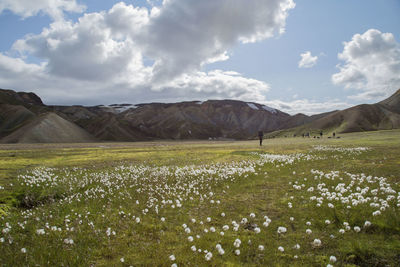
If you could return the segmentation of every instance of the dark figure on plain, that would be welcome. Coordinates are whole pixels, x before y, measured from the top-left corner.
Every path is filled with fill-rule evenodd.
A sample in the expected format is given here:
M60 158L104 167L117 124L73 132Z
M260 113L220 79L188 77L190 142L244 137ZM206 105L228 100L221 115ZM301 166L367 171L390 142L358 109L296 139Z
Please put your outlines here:
M322 130L320 133L320 137L322 138L323 134Z
M263 131L259 131L258 134L259 139L260 143L260 146L262 146L263 136Z

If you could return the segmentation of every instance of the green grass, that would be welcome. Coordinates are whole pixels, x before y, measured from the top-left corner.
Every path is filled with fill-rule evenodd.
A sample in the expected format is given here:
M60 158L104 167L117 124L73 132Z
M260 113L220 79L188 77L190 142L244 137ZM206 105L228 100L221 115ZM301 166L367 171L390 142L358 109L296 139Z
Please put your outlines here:
M173 262L180 266L327 266L331 254L337 258L336 266L398 266L400 259L400 217L398 196L400 189L400 131L396 130L341 135L341 139L286 138L265 140L261 148L256 141L226 142L162 142L47 145L1 145L0 150L0 195L0 236L5 240L0 245L0 264L6 266L90 266L170 266ZM308 188L322 185L332 192L339 183L350 184L351 178L345 173L386 178L383 184L362 181L351 189L370 187L365 196L373 197L371 190L389 185L394 192L378 192L378 199L347 208L347 204L324 199L320 208L310 197L318 195L317 191L307 192ZM303 153L302 157L290 164L259 162L264 154L285 155L292 158L296 153ZM371 207L369 203L387 199L391 194L395 198L387 200L389 205L378 217L371 214L379 208ZM359 153L346 151L328 150L333 147L340 148L369 147L367 151ZM333 181L310 171L317 170L326 173L338 171L338 176ZM238 237L241 241L240 255L236 255L233 243ZM348 222L352 229L340 234L344 222ZM35 184L31 186L25 181L36 173ZM225 251L224 255L217 254L216 244L220 244ZM312 245L313 240L319 238L323 243L318 248ZM204 250L212 251L211 261L206 261ZM272 220L267 228L262 225L266 215ZM233 231L232 220L240 224L239 231ZM285 234L276 233L279 226L288 228ZM205 233L204 228L215 227L216 232ZM296 190L292 185L305 184L302 190ZM220 235L223 225L229 225L229 230ZM182 224L187 224L191 232L186 234ZM37 235L37 229L45 229L45 235ZM373 224L369 227L362 227L367 219ZM318 151L312 148L320 145L327 149ZM255 224L262 231L258 234L253 231ZM192 244L203 252L192 252ZM64 239L72 239L74 244L65 244ZM240 174L240 168L254 167ZM249 222L240 225L241 218L247 218ZM359 234L353 230L354 225L361 228ZM334 208L327 207L328 202L335 203ZM188 242L188 236L193 236L194 242ZM279 246L284 247L284 252L277 251ZM306 234L306 229L312 229L311 235ZM306 155L313 156L310 160L304 159ZM265 250L259 250L258 245L263 245ZM168 259L173 253L175 261ZM298 243L301 249L292 248ZM255 218L250 218L250 213L255 213ZM324 220L332 221L328 226ZM206 217L213 218L208 223ZM27 253L20 252L23 247Z

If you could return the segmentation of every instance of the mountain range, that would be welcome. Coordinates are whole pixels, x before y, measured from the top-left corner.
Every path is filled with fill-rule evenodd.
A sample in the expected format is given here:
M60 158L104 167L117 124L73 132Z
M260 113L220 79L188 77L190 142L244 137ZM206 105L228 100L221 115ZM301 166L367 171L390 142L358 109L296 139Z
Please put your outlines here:
M365 104L356 106L343 110L309 116L302 114L290 115L284 112L257 103L232 100L219 100L197 101L174 103L122 104L91 106L63 106L45 105L37 94L0 89L0 143L64 143L110 141L139 141L169 139L173 140L192 139L248 139L255 138L259 130L264 131L268 136L299 135L308 132L340 133L400 128L400 90L387 99L378 103L369 105Z

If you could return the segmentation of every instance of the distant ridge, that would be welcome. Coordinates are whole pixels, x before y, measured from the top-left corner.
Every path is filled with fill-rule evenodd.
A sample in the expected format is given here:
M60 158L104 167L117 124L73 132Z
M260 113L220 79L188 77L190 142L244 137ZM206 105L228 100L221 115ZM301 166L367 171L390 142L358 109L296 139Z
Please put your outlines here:
M39 96L33 93L18 92L0 89L0 143L38 143L112 141L132 141L170 139L174 140L217 139L248 139L255 138L259 130L264 131L268 136L299 135L309 132L318 133L322 131L326 134L400 128L400 89L390 97L378 103L370 105L360 105L340 111L335 111L309 116L302 114L290 115L281 111L258 103L233 100L190 101L177 103L150 103L133 105L129 104L118 104L87 107L83 106L48 106L43 103Z
M334 132L339 133L358 132L363 131L386 130L400 128L400 88L390 97L376 104L365 104L359 105L340 111L333 112L313 121L297 127L275 132L269 134L270 136L295 135L301 135L310 132L318 133L322 131L326 134L330 134Z

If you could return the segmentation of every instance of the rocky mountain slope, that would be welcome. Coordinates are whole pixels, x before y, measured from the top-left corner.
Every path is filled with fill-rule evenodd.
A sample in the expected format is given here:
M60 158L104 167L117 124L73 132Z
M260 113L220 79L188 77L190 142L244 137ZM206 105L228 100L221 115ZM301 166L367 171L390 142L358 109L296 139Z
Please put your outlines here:
M0 142L6 143L13 142L79 142L102 141L130 141L168 139L247 139L256 137L258 131L273 132L275 136L283 133L300 134L306 131L328 131L345 132L400 128L400 89L392 97L373 105L360 105L341 111L336 111L310 116L302 114L291 115L269 107L255 103L230 100L209 100L204 102L196 101L166 104L162 103L153 103L133 105L129 104L118 104L106 106L46 106L38 96L33 93L15 92L11 90L0 90Z
M270 135L274 136L289 135L300 135L309 132L313 133L322 131L328 134L335 132L340 133L380 130L386 130L400 128L400 89L390 97L376 104L364 104L355 106L341 111L337 111L295 128L290 128L285 130L272 133Z
M278 110L254 103L249 103L231 100L211 100L203 102L185 102L170 104L155 103L147 104L140 104L130 108L126 108L121 112L117 110L111 111L109 107L100 106L96 107L52 107L56 112L64 115L66 119L74 122L101 140L119 140L124 141L162 139L197 139L220 138L246 139L255 136L260 129L267 132L279 129L286 123L291 116ZM293 121L291 126L296 125Z
M4 143L69 143L92 142L96 139L86 131L73 123L66 120L54 113L47 113L38 116L31 121L5 137L0 141Z

